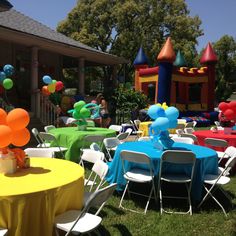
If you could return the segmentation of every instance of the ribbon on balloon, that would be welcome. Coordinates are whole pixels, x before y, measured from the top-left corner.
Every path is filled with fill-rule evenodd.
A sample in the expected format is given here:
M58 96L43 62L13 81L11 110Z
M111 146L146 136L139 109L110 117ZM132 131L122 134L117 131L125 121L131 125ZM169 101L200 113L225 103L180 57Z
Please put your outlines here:
M159 149L166 149L170 148L173 144L173 140L171 138L170 140L168 129L176 128L177 124L177 120L179 115L179 113L178 109L172 106L168 107L164 104L165 109L164 110L163 106L158 105L154 105L150 106L147 113L154 121L150 126L149 130L149 134L152 138L151 139L155 147Z

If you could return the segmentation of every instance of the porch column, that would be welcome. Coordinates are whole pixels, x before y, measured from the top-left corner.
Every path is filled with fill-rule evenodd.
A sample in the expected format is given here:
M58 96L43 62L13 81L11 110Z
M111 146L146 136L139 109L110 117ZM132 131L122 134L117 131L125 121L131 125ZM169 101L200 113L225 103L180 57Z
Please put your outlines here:
M31 111L36 114L37 117L39 113L39 104L37 104L38 100L37 99L38 81L38 48L36 47L32 47L31 50Z
M85 78L84 73L85 69L84 66L84 60L85 62L84 58L79 58L78 69L78 90L80 95L85 95L85 90L84 86L85 82L84 83Z

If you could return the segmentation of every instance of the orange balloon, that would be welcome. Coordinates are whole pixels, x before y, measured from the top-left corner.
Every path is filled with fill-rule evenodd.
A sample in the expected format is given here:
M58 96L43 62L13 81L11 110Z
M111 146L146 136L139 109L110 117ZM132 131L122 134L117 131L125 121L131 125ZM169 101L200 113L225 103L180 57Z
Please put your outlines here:
M47 87L46 85L42 87L42 91L43 95L48 96L51 94L49 90L48 89L48 85Z
M5 110L1 108L0 109L0 124L4 124L5 125L6 124L6 120L7 114Z
M3 148L7 146L11 143L12 139L12 133L13 133L11 129L8 126L4 125L0 125L0 148Z
M16 146L23 146L27 144L29 142L30 138L30 133L27 128L22 128L24 129L18 130L13 132L12 141L11 143Z
M16 108L8 113L6 121L7 121L7 125L14 131L20 130L26 127L29 123L30 119L29 115L27 111L21 108Z

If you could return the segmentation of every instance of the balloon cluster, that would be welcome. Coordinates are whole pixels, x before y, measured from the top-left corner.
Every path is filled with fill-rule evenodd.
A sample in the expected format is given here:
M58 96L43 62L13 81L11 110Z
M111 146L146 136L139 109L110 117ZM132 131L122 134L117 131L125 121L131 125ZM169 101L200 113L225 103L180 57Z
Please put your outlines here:
M1 88L1 92L3 92L3 89L9 90L10 89L13 87L13 80L9 77L12 76L14 73L14 67L12 65L8 64L7 64L3 67L3 71L0 71L0 78Z
M171 147L174 141L170 139L168 129L175 128L177 125L177 119L179 115L179 112L177 108L173 107L168 107L164 104L165 110L162 105L154 105L150 106L147 113L150 117L150 118L154 120L149 129L149 135L152 136L152 140L155 147L159 149L167 149Z
M218 107L226 118L226 119L230 120L234 120L232 121L236 122L236 101L232 101L228 103L224 102L221 102Z
M79 121L76 122L76 124L79 126L86 125L86 123L87 125L86 118L89 118L91 114L89 109L84 106L87 104L83 101L78 101L80 102L76 102L73 106L74 109L68 111L68 113L72 113L73 118Z
M30 133L26 127L29 123L30 120L28 112L21 108L17 108L12 110L7 114L6 111L0 108L0 148L4 148L6 147L10 144L12 144L19 147L25 145L29 142L30 138Z
M54 91L59 91L63 89L64 87L64 85L62 81L53 80L49 75L44 75L42 79L45 84L47 84L42 87L42 92L45 96L49 96L50 94L56 92Z

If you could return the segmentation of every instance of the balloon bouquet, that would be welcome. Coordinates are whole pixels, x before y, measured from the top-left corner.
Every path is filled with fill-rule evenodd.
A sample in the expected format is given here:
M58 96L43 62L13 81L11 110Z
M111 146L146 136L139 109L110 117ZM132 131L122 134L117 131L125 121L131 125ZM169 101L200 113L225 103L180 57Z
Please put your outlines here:
M14 74L14 67L12 65L8 64L7 64L3 66L3 71L0 71L0 94L3 94L5 90L5 97L6 101L9 106L8 108L7 106L7 110L11 110L13 107L10 105L9 104L8 99L6 93L6 91L11 89L13 86L13 81L10 77Z
M86 104L84 101L78 101L80 102L76 102L73 106L74 109L69 110L68 113L73 115L71 116L78 121L74 122L77 124L79 130L86 130L87 124L86 118L92 118L98 116L99 111L99 107L97 104L93 103ZM91 117L91 110L95 110L95 111Z
M62 81L53 80L49 75L44 75L42 79L45 84L47 84L42 87L42 93L47 96L48 96L56 91L56 92L61 91L64 87L64 85Z
M219 120L222 124L222 126L229 126L233 127L236 122L236 101L232 101L228 103L224 102L221 102L218 106L218 107L221 112L219 114Z
M30 133L26 127L29 123L30 119L28 112L21 108L17 108L12 110L7 114L7 113L4 109L0 108L0 159L1 163L0 167L0 171L6 171L3 167L4 160L16 160L17 166L22 168L26 167L26 161L25 154L23 150L19 148L10 148L8 147L11 143L15 146L20 147L25 145L29 142L30 138Z
M168 107L165 103L161 104L158 104L150 106L148 110L148 114L154 121L150 126L149 130L149 134L153 143L156 148L161 150L170 148L173 144L173 140L169 137L169 134L168 129L176 128L177 124L177 119L179 115L179 112L177 108L173 107Z

